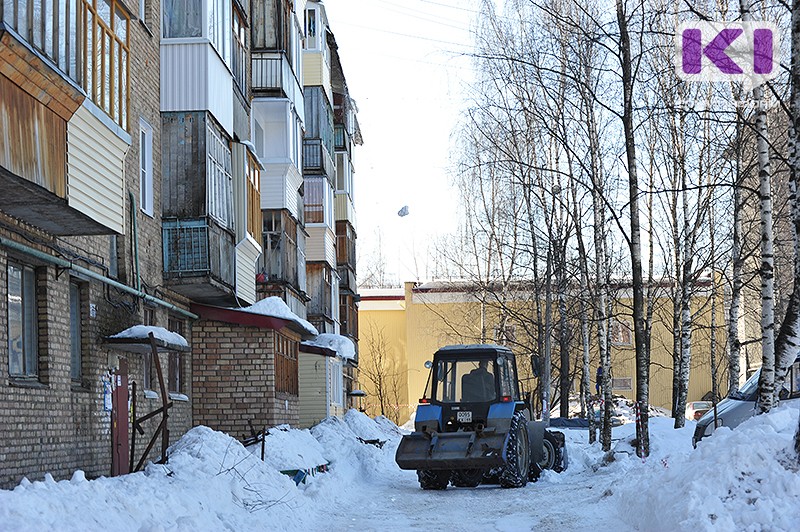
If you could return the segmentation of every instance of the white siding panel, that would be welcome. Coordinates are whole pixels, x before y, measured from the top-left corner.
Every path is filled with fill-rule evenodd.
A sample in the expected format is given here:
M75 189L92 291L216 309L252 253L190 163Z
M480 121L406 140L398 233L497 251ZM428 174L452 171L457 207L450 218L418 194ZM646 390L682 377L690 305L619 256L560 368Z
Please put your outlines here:
M319 262L324 261L328 263L332 268L336 268L335 239L335 233L327 226L320 224L308 224L306 227L309 236L306 242L306 260L310 262Z
M355 209L349 195L345 193L337 193L335 200L335 217L336 221L349 221L355 229L356 227Z
M261 246L248 234L245 239L241 240L236 247L236 275L235 279L236 289L236 296L242 301L251 304L256 302L256 267L257 261L262 251Z
M161 111L175 111L202 110L207 109L208 95L208 67L207 63L208 53L207 49L211 49L211 45L207 42L187 43L166 43L162 42L160 49L161 58L160 65L161 82L160 87ZM229 93L229 100L234 97Z
M76 209L120 234L124 233L125 200L124 195L124 157L129 146L89 111L85 106L81 106L67 124L68 184L68 205Z
M323 63L322 55L322 51L305 51L303 59L303 76L302 80L304 86L323 86L323 71L322 67Z
M264 169L261 173L261 209L280 209L287 208L286 201L286 196L287 174L290 166L285 163L269 163L264 165Z
M233 79L230 72L211 46L207 46L208 76L207 82L208 88L208 104L207 108L217 120L229 136L233 138L233 101L234 97L233 88Z

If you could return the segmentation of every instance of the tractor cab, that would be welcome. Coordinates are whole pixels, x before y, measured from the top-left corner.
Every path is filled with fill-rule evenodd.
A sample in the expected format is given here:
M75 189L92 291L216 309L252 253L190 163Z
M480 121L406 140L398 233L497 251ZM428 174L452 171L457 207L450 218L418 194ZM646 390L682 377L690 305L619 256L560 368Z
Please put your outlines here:
M490 407L496 403L516 403L520 400L515 357L509 349L498 346L469 346L473 349L464 349L464 346L450 346L441 349L436 353L431 370L430 390L426 390L425 396L430 404L441 406L444 423L441 432L454 432L460 430L473 430L486 426Z

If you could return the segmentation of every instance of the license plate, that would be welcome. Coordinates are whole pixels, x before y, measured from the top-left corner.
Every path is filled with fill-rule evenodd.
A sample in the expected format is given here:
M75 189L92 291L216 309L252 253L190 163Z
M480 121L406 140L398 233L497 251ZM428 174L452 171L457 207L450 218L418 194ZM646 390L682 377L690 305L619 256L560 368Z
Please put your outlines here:
M468 423L472 422L472 412L470 411L458 411L457 414L457 421L460 422L464 423Z

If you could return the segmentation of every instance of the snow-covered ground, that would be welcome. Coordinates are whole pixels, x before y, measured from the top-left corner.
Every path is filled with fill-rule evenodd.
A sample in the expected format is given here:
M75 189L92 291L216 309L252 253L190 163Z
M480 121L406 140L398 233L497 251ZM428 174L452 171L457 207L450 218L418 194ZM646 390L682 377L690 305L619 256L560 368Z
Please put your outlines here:
M309 431L282 427L271 430L265 445L265 462L260 460L260 446L246 449L227 435L197 426L172 447L167 465L149 465L143 473L88 481L77 471L71 480L23 482L13 490L0 491L0 530L119 530L148 531L265 529L270 530L611 530L797 530L800 519L800 476L789 454L799 411L784 405L769 415L752 418L734 431L724 428L692 450L693 421L675 431L669 418L650 418L652 454L645 462L635 456L630 442L635 431L633 422L615 428L613 453L606 457L597 444L589 446L585 430L566 430L571 467L561 475L546 471L539 481L517 490L484 485L475 489L449 488L441 493L420 490L414 472L398 470L393 457L402 431L384 417L373 420L354 410L342 418L330 418ZM314 468L321 459L329 463L329 472L313 476L299 486L277 470ZM363 442L373 440L385 443L381 446Z

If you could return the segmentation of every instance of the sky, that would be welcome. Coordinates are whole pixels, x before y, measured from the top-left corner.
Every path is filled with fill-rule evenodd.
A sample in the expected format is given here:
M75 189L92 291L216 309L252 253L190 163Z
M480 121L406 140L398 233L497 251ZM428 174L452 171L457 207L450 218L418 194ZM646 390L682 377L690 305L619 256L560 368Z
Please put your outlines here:
M471 80L471 33L478 0L323 0L335 36L348 87L359 108L358 118L364 142L354 153L358 264L359 272L381 252L385 258L387 276L396 281L426 280L429 274L428 247L437 235L454 231L457 224L457 204L448 171L452 149L451 137L464 107L465 84ZM407 205L409 215L400 217L397 212Z

